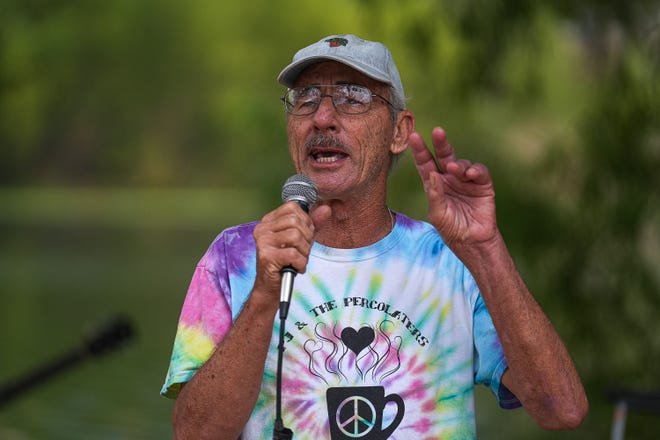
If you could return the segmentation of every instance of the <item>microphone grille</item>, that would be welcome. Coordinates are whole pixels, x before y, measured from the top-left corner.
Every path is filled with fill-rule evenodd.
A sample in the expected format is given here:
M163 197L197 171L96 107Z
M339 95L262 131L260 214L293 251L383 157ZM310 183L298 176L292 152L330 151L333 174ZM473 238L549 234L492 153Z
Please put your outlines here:
M316 202L318 194L317 188L311 179L307 176L303 174L298 174L288 178L283 185L281 195L283 202L295 201L306 211Z

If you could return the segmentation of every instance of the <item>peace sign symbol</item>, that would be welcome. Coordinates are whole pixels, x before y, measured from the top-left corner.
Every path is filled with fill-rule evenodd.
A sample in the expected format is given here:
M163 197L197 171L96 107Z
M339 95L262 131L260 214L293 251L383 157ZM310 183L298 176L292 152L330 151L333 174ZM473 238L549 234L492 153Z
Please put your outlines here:
M341 402L336 413L336 420L339 430L348 437L355 438L359 438L364 436L370 432L374 427L376 422L376 410L371 401L361 396L351 396ZM352 416L343 421L340 419L343 407L353 404ZM368 409L370 413L367 420L360 413L360 407L364 409Z

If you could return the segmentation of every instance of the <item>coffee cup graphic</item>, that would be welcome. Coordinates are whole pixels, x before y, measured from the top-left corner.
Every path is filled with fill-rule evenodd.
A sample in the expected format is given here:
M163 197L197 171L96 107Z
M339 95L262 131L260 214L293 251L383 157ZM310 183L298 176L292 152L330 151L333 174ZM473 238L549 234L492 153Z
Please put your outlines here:
M385 389L381 386L364 386L362 387L337 387L329 388L326 393L326 398L331 436L331 440L346 440L350 439L371 440L383 440L388 438L399 425L403 418L405 410L404 400L398 394L392 394L385 396ZM396 414L388 426L383 427L383 413L388 402L396 404Z

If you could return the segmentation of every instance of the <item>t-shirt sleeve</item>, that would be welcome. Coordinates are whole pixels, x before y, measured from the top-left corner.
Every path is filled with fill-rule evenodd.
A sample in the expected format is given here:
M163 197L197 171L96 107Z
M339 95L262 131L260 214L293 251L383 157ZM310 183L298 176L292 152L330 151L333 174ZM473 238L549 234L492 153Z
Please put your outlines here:
M470 274L467 279L471 289L476 289L476 298L473 310L474 360L474 384L482 384L488 387L495 396L500 407L506 409L513 409L522 406L517 397L501 383L501 379L508 366L500 341L495 329L492 319L473 278Z
M160 393L167 398L176 398L183 384L190 380L202 365L210 358L219 342L227 333L232 323L231 300L226 268L226 254L224 250L224 241L221 234L200 261L193 274L182 308L177 327L171 359L165 381Z

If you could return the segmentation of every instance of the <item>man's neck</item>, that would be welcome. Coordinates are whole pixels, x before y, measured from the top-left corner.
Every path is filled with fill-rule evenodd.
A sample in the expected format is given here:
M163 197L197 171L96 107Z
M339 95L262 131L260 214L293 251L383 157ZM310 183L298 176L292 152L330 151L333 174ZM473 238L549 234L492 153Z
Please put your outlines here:
M377 203L347 203L337 200L321 202L331 207L332 213L329 219L317 230L316 241L326 246L337 248L356 248L370 245L380 240L392 231L394 220L394 216L387 207L384 201Z

